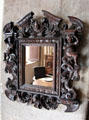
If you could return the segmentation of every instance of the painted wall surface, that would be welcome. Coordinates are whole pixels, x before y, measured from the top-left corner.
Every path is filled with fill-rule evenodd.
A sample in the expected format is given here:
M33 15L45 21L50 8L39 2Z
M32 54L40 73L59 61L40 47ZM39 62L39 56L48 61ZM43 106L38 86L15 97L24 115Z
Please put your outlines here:
M85 25L84 33L84 37L82 41L79 42L81 42L81 46L79 52L81 53L80 60L80 64L81 68L80 73L80 81L74 83L74 84L78 90L79 88L81 95L80 93L81 103L79 110L73 113L66 113L63 111L67 108L63 105L59 105L58 109L54 110L45 110L44 108L40 110L35 108L31 105L28 106L25 104L10 101L5 95L4 92L5 88L5 84L9 75L6 75L4 71L5 64L3 61L3 52L5 51L6 47L6 46L3 41L3 39L0 40L1 46L1 52L0 50L1 58L1 81L3 90L2 94L1 107L2 110L1 111L2 116L1 120L85 120L86 116L87 100L87 96L89 84L89 41L89 0L5 0L4 3L4 16L3 25L11 21L17 21L22 17L31 11L34 11L35 15L38 16L42 16L42 12L41 11L42 9L47 10L52 13L60 17L62 17L68 20L67 16L74 16L79 18L84 21L84 27Z

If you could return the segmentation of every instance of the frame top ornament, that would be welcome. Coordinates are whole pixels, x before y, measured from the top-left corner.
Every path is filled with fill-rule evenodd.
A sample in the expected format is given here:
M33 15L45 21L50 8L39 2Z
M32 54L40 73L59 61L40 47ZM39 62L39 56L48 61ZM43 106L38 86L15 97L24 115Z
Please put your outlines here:
M77 99L77 95L71 83L76 80L79 80L79 70L78 59L77 46L79 46L79 42L82 38L83 32L83 22L79 19L75 17L71 16L68 16L70 24L66 22L61 18L54 15L48 12L49 11L42 10L44 17L40 18L35 18L33 12L31 12L24 17L19 21L17 23L11 22L5 25L4 29L3 30L5 37L4 41L7 45L7 49L5 53L4 54L4 60L6 64L5 71L7 73L8 73L12 74L13 78L8 78L8 80L6 84L7 89L5 91L6 96L11 100L14 101L18 99L20 101L24 103L29 103L34 104L34 106L41 109L43 106L47 109L56 109L58 106L58 104L63 104L67 106L66 112L72 112L76 111L79 107L79 103ZM60 68L60 88L59 86L60 92L60 96L57 96L49 94L41 94L38 92L35 93L31 91L27 92L28 91L20 91L18 88L18 70L19 60L18 55L19 57L18 50L19 45L18 41L23 40L27 41L26 40L34 42L37 40L39 44L39 42L41 38L43 44L45 40L52 40L53 42L57 39L59 39L61 46L61 51L58 51L58 49L57 49L57 53L61 52L61 67L57 69L59 70Z

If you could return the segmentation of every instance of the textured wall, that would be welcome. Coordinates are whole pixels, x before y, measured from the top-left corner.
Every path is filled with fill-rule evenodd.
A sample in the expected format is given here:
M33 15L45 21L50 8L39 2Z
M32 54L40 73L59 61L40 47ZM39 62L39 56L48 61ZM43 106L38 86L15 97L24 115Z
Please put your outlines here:
M67 16L73 16L78 17L82 20L83 20L85 24L84 23L85 28L84 33L84 37L82 41L79 42L81 42L81 46L79 50L80 54L81 52L80 60L81 70L80 72L81 78L79 82L75 82L74 84L76 87L76 88L80 90L81 105L80 106L79 110L73 113L64 113L64 111L66 107L63 105L59 105L59 108L55 110L50 110L40 109L42 110L37 109L30 105L31 106L28 106L25 104L20 103L16 102L12 102L8 100L4 94L4 91L2 94L2 120L44 120L55 120L53 119L60 120L87 120L85 119L86 117L87 99L87 93L89 84L88 80L89 68L88 69L89 63L89 52L88 54L89 48L89 9L89 0L47 0L5 0L4 7L4 24L5 24L11 21L18 21L18 20L29 12L32 11L34 11L36 15L41 16L42 14L41 10L43 9L53 13L54 14L62 17L66 19L67 21ZM1 69L2 75L1 73L1 78L3 85L3 92L5 88L6 77L7 78L6 74L4 72L4 67L5 65L2 60L1 63L2 67ZM6 47L2 39L1 43L2 53L1 52L2 58L3 61L3 53Z

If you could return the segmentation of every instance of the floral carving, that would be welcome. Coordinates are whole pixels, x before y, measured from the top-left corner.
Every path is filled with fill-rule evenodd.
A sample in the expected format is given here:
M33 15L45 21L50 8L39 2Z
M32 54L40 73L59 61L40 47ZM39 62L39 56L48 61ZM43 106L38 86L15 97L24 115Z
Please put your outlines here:
M6 96L11 100L14 101L18 98L21 102L30 104L34 104L34 106L41 109L43 107L45 107L47 109L56 109L60 103L61 103L67 106L67 108L66 112L72 112L77 110L79 106L79 104L77 100L76 93L71 85L71 82L74 80L79 80L79 71L78 58L77 47L79 44L80 39L81 41L83 29L83 25L82 21L77 18L70 16L69 15L69 20L71 24L70 26L66 23L65 23L63 19L53 15L52 14L48 12L43 10L44 17L40 18L34 18L34 14L32 11L19 21L17 23L11 22L5 25L3 31L5 35L5 39L4 41L6 45L7 43L7 49L5 53L4 54L4 60L6 64L5 71L7 73L8 73L12 74L13 78L8 78L6 85L7 88L5 92ZM62 43L62 49L61 72L61 79L60 83L61 83L60 97L57 97L49 95L37 94L24 92L18 91L17 86L18 88L18 80L17 82L18 77L17 72L18 74L18 63L19 65L18 57L18 53L17 51L18 47L18 43L17 45L18 38L43 38L41 37L48 38L60 38L60 39Z

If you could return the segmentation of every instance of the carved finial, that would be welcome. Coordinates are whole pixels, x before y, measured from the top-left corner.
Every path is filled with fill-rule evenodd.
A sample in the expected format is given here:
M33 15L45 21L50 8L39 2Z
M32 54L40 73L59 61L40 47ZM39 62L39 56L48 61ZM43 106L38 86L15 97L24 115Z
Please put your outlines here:
M76 26L81 28L82 30L84 26L82 21L81 20L77 18L72 16L68 16L69 19L72 24L72 25L76 25Z
M45 17L47 17L49 21L56 23L58 23L62 22L63 19L54 15L47 11L43 10L42 11Z
M29 13L19 21L18 20L17 25L21 26L29 22L28 21L28 20L33 18L34 13L32 12Z

